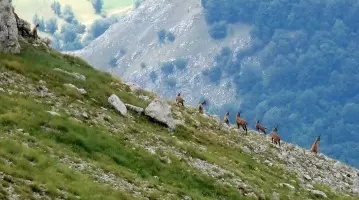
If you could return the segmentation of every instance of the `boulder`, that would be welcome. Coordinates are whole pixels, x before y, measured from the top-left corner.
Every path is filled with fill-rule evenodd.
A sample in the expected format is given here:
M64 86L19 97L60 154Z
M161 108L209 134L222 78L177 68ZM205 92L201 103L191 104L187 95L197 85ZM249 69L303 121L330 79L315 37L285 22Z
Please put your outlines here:
M112 95L108 98L108 102L119 112L121 113L121 115L126 116L127 116L127 109L124 103L114 94Z
M140 86L134 83L127 83L127 84L132 92L136 94L140 94L142 90Z
M272 197L273 200L280 200L280 194L276 192L273 192Z
M311 192L314 196L323 198L327 198L327 196L324 192L317 190L311 190Z
M69 72L61 69L60 68L56 68L53 70L60 72L74 77L81 80L86 80L86 77L84 75L77 73L74 72L72 73Z
M12 11L12 5L10 1L11 0L1 0L0 3L0 52L11 53L19 53L20 51L20 45L18 41L18 31L16 19L14 14Z
M77 88L75 85L71 84L64 84L65 87L71 88L76 90L81 94L85 94L88 93L84 90L86 89L81 88Z
M133 111L137 112L138 114L142 114L144 111L144 109L140 107L134 106L130 104L125 104L126 108Z
M145 114L155 120L162 123L166 124L169 128L174 129L175 129L176 125L176 124L172 116L171 108L164 100L160 99L156 99L152 101L145 110Z

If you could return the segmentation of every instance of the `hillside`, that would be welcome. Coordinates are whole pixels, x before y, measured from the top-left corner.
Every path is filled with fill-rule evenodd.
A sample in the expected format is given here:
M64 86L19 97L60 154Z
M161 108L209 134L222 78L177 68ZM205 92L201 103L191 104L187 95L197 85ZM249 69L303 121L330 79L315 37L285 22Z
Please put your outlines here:
M118 22L96 40L83 49L77 52L69 52L85 59L94 66L99 69L119 75L126 81L135 83L149 90L169 98L175 95L177 91L181 91L186 97L188 103L195 105L205 96L209 98L214 109L234 101L239 103L241 99L234 96L235 90L230 84L230 80L224 82L219 85L208 84L202 74L212 66L213 57L224 47L228 47L240 49L245 47L250 40L248 26L244 24L232 26L231 36L222 41L216 41L207 34L207 27L199 1L184 1L176 0L170 1L147 0L142 3L135 11ZM164 35L161 43L158 36L162 30L166 36L173 34L173 40Z
M180 107L169 101L131 85L127 85L117 78L93 68L80 58L62 54L42 46L35 47L31 41L27 43L20 42L22 49L20 54L0 54L0 163L0 196L4 199L184 199L206 200L229 199L331 199L350 200L359 199L359 171L321 154L315 155L307 150L282 141L281 148L272 145L269 137L250 130L248 136L233 126L229 127L214 116L198 113L197 109L190 106ZM163 123L157 123L161 114ZM288 134L279 129L279 135ZM122 102L127 103L127 110ZM120 99L113 98L116 94Z
M359 11L359 3L354 0L343 1L339 0L298 0L294 1L262 0L206 0L198 1L190 0L182 1L148 0L130 15L122 19L87 47L79 51L70 53L80 56L99 69L119 75L126 81L135 83L164 97L171 98L178 92L182 92L189 104L196 105L205 97L210 103L209 111L222 116L228 111L234 113L241 109L251 125L258 120L269 127L281 123L282 130L288 133L282 138L298 145L309 148L315 136L322 135L322 150L328 155L359 168L359 160L357 154L359 150L358 118L359 108L358 99L359 82L358 37L359 24L357 20ZM230 114L232 121L236 115Z

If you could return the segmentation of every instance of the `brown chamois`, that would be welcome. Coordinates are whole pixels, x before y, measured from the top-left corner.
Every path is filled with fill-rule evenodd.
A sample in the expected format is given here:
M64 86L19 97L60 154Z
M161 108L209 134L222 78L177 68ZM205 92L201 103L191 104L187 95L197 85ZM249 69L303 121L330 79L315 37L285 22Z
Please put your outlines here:
M257 120L256 125L256 129L258 132L261 131L265 134L266 134L266 128L262 125L261 125L259 120Z
M314 152L316 155L318 152L318 144L320 140L320 136L317 136L316 139L311 148L311 152Z
M206 105L206 101L204 101L199 105L198 110L199 108L199 113L202 114L203 114L203 106Z
M225 115L224 120L224 121L229 127L229 113L228 111Z
M247 135L247 121L241 119L240 116L241 111L239 112L237 112L236 121L236 123L239 130L240 125L245 131Z
M272 143L277 144L279 144L279 148L281 146L280 143L280 137L277 133L278 129L278 125L276 125L276 126L272 131L271 133L272 137Z
M32 31L32 34L35 40L36 38L37 40L38 36L37 31L39 26L41 25L37 24L36 24Z
M184 104L185 100L181 97L181 93L178 93L176 99L176 101L177 105L181 105L184 106Z

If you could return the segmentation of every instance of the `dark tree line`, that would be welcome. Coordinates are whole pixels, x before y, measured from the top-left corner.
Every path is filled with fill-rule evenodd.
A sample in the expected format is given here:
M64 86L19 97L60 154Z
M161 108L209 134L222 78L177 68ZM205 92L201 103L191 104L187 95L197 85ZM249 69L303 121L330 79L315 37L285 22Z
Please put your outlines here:
M209 26L209 34L215 39L226 38L227 24L242 22L252 25L251 34L254 38L252 46L234 54L231 49L226 48L221 51L215 59L213 69L206 74L212 76L210 81L217 82L224 78L231 78L237 89L237 95L244 99L241 108L243 115L253 125L258 118L270 128L279 122L281 129L279 133L284 139L309 148L316 136L321 134L320 150L345 162L359 167L359 159L357 155L359 148L359 124L357 120L359 116L359 49L355 48L359 45L359 2L354 0L247 0L201 0L205 11L206 20ZM221 116L229 109L234 111L240 108L235 104L227 105L221 109ZM255 56L259 58L260 64L256 64L244 62L249 56Z

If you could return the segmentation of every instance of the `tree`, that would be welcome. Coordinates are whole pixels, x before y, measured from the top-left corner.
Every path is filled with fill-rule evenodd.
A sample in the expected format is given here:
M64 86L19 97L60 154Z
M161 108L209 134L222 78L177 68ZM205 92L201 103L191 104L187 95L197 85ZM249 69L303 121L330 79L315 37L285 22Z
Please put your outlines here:
M175 67L179 70L183 70L186 69L186 68L188 64L188 60L184 58L178 58L172 62L174 66L177 66Z
M166 38L166 30L162 29L158 32L158 38L160 42L160 43L164 43Z
M105 19L101 19L95 20L91 26L90 25L89 34L94 38L96 38L103 34L111 25L117 22L117 18L107 18Z
M75 15L73 11L71 6L69 5L65 5L63 13L63 15L62 15L64 20L69 23L73 23L71 22L75 19Z
M175 87L177 84L177 79L173 77L166 79L165 83L171 88Z
M51 18L47 20L46 23L46 31L52 34L54 34L58 29L57 19L55 18Z
M113 67L113 68L117 66L117 61L116 57L111 57L111 59L110 59L108 64L112 67Z
M211 37L218 40L220 39L224 39L227 35L228 34L227 31L227 23L224 21L220 21L222 22L216 22L210 26L209 33Z
M103 6L103 2L104 4L103 0L91 0L91 2L96 14L97 14L101 13Z
M52 10L57 16L61 16L61 5L58 1L54 1L51 5Z
M134 0L135 9L136 8L138 8L142 2L144 0Z
M172 62L164 62L163 64L162 62L161 69L162 73L165 73L163 74L168 75L174 72L174 67L175 67Z
M171 42L172 44L175 40L175 37L173 33L171 32L167 32L166 36L167 40Z
M152 71L150 74L150 80L151 78L152 82L155 82L156 81L158 77L156 73L157 72Z
M62 36L61 36L63 41L64 41L65 45L67 43L73 43L77 37L77 34L75 29L73 25L71 24L63 24L61 28L61 32L60 30Z

